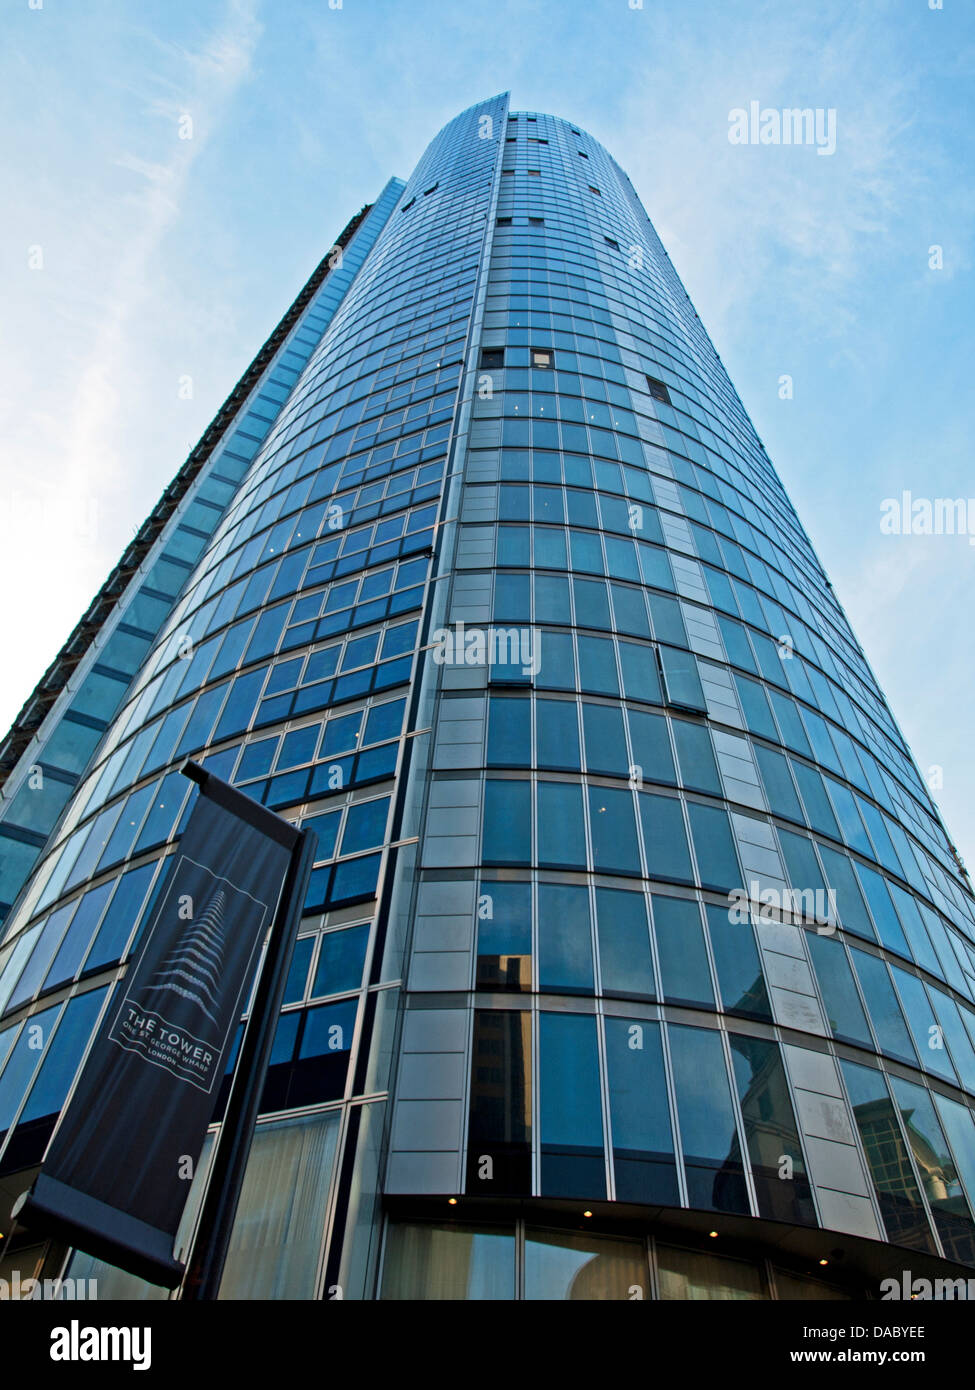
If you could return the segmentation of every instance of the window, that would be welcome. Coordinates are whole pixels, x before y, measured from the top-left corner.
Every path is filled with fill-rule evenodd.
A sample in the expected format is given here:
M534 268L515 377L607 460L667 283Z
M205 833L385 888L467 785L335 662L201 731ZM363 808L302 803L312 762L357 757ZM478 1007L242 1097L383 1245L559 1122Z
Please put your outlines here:
M314 1295L326 1206L339 1129L339 1116L333 1114L260 1125L255 1129L218 1298L238 1300L266 1297L283 1300L311 1299Z
M669 405L671 403L668 388L663 382L648 375L647 374L646 379L650 393L653 398Z
M749 1204L739 1141L720 1035L716 1031L681 1025L669 1025L668 1029L689 1202L692 1207L749 1214Z
M806 938L822 996L828 1023L835 1037L872 1049L873 1043L845 950L841 941L814 933L809 933Z
M541 1183L543 1195L600 1198L605 1196L605 1174L596 1026L596 1018L585 1015L542 1012L539 1017L541 1162Z
M847 1060L840 1064L863 1145L888 1238L891 1242L933 1254L934 1244L898 1119L897 1112L889 1096L883 1074Z
M388 1228L383 1273L382 1300L512 1300L515 1295L515 1239L513 1229L479 1230L464 1226L438 1226L391 1222Z
M696 901L653 895L652 900L655 936L664 998L675 1003L714 1007L714 997L700 912Z
M742 879L727 813L724 809L688 802L688 812L697 859L700 882L703 886L723 890L742 887Z
M601 190L597 187L590 185L588 190L592 193L597 196L601 196Z
M736 921L728 910L708 903L706 912L712 949L724 1011L772 1022L772 1016L751 921Z
M673 1138L659 1024L645 1020L606 1018L606 1047L617 1200L652 1204L679 1205Z
M479 989L529 990L531 986L532 911L531 884L482 880L477 925L477 965L476 984Z
M504 366L504 348L483 348L481 354L480 365L482 369L498 369Z
M369 933L369 924L325 933L322 937L312 991L313 996L341 993L358 989L361 984L363 968Z
M577 705L572 701L539 699L536 703L536 725L537 763L540 768L563 770L579 770L580 762Z
M529 782L500 779L488 779L485 788L484 822L482 854L484 862L497 864L516 863L529 863L531 858L531 786Z
M742 1301L763 1300L769 1297L760 1266L705 1253L657 1245L660 1299ZM809 1296L803 1284L803 1297Z
M650 877L687 882L692 882L692 872L680 800L650 793L641 793L639 799L647 863L647 872Z
M531 351L531 366L536 369L548 369L554 366L553 353L548 349L537 349L533 348Z
M496 226L512 226L512 217L508 216L501 216L496 219Z
M533 217L529 216L528 221L529 225L538 226L544 225L545 218L539 217Z
M588 890L581 886L540 882L538 889L538 934L539 988L544 991L591 994L594 988L589 900Z
M948 1257L966 1265L975 1264L975 1230L959 1177L941 1126L935 1114L930 1093L925 1088L892 1076L891 1084L909 1145L913 1153L937 1229Z
M617 873L636 876L641 875L641 868L634 813L632 792L628 790L612 789L600 786L589 786L589 802L594 870L598 872Z
M583 808L583 788L577 783L540 781L537 788L538 802L538 864L549 867L586 868L586 850Z
M529 1195L531 1191L531 1021L529 1013L509 1010L477 1009L474 1015L470 1109L467 1154L467 1191L472 1193Z
M731 1034L729 1038L733 1067L760 1214L764 1218L788 1223L813 1226L817 1224L787 1082L778 1045L767 1040ZM781 1170L783 1156L791 1160L791 1181L782 1181Z
M882 1051L913 1066L919 1065L884 961L857 949L852 949L851 954L870 1018Z
M618 241L613 238L608 236L604 236L604 241L614 249L619 250L620 248Z
M646 905L643 893L597 887L596 897L601 985L604 992L631 997L654 998L655 990Z
M525 1252L525 1300L628 1300L634 1297L633 1289L638 1286L644 1298L649 1297L649 1281L644 1248L639 1240L555 1231L530 1230L526 1231Z

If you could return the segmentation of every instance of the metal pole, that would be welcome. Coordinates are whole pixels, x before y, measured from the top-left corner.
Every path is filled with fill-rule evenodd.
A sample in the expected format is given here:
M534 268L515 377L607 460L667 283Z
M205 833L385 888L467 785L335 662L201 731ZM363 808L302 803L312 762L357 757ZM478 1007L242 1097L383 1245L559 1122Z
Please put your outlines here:
M312 830L298 831L275 916L250 1016L244 1034L225 1113L218 1136L180 1298L186 1301L215 1300L218 1294L260 1104L260 1100L300 918L317 845L317 837Z

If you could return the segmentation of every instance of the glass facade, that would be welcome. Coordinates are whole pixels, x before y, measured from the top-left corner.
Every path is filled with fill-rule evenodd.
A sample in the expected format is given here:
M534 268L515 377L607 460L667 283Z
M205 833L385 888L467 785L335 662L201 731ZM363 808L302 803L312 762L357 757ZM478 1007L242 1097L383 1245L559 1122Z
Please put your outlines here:
M975 1267L975 898L925 785L776 474L627 178L602 147L563 119L510 111L503 95L466 110L436 137L406 185L394 179L347 239L340 257L240 411L262 422L209 504L214 515L172 569L176 518L148 557L172 586L146 621L72 764L61 802L36 802L30 865L12 862L0 962L0 1177L11 1192L29 1184L89 1040L162 886L196 790L178 771L189 756L319 838L222 1292L224 1298L745 1299L861 1296L884 1257L899 1270L906 1250L938 1267ZM81 1255L50 1251L112 1296L160 1294ZM82 658L96 704L109 631ZM183 1239L189 1239L206 1163L191 1188ZM33 750L12 775L28 798ZM209 467L234 453L229 425Z

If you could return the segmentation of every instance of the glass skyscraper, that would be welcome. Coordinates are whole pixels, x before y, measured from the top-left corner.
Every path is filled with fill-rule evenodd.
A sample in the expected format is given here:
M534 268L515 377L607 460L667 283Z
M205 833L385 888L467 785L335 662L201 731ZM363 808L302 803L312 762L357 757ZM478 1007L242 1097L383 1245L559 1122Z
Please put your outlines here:
M801 524L627 176L588 134L548 114L513 113L502 95L464 111L435 138L407 184L395 179L345 229L177 477L0 747L5 792L0 819L0 1191L8 1203L30 1184L82 1058L163 884L197 789L179 771L189 757L295 823L314 826L319 842L222 1289L226 1298L875 1298L884 1276L975 1277L975 900L966 874ZM101 1297L169 1296L117 1270L18 1230L6 1241L2 1269L98 1279ZM210 1141L188 1190L184 1245L199 1202Z

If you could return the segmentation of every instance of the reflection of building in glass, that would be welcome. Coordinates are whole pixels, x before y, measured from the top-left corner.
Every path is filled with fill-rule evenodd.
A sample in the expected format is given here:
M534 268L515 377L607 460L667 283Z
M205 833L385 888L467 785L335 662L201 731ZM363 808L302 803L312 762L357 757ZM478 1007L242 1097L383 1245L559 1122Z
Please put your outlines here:
M880 1263L941 1276L951 1262L975 1266L975 900L937 811L785 491L625 173L593 138L561 118L512 110L502 95L465 110L435 138L407 183L395 179L346 228L264 347L1 748L0 1186L13 1197L31 1182L91 1032L132 957L135 931L161 893L195 790L178 771L188 757L318 835L318 851L268 1073L224 1289L227 1297L736 1298L861 1296ZM76 1253L35 1248L48 1273L97 1274L101 1295L151 1296L151 1290ZM220 944L207 917L174 981L200 996ZM838 908L835 932L801 913L832 891ZM21 1234L3 1251L3 1271L29 1256ZM51 770L38 800L29 786L32 766Z

